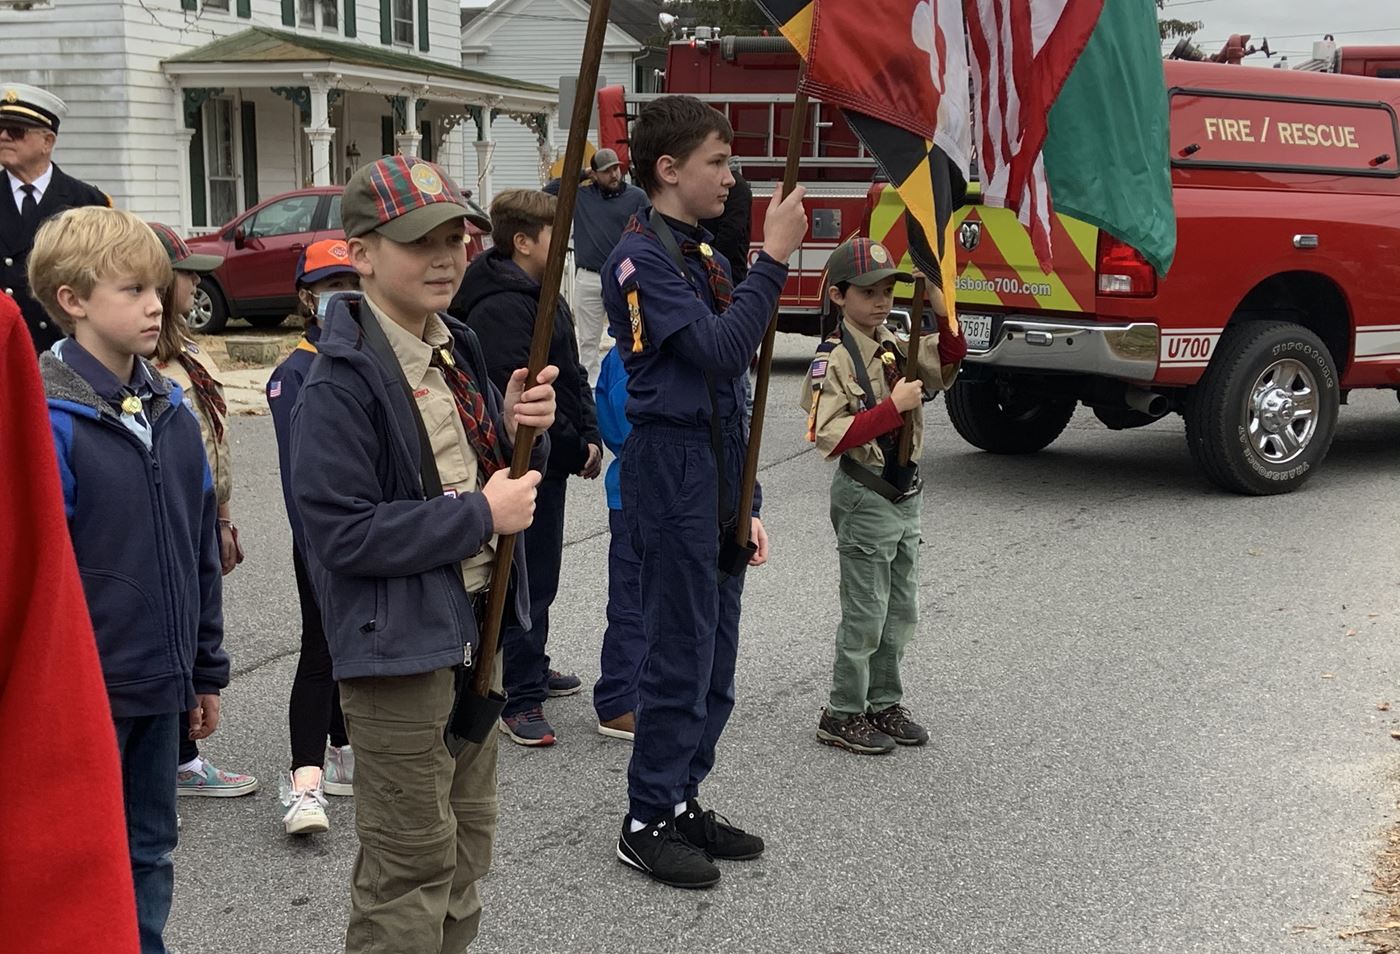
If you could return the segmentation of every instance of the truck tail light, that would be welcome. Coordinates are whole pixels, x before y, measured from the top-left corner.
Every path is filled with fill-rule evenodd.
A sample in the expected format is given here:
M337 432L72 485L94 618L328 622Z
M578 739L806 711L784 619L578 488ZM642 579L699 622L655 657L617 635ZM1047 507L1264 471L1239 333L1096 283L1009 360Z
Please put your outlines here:
M1137 249L1100 229L1097 250L1097 286L1099 294L1123 297L1153 297L1157 290L1157 278L1155 270Z

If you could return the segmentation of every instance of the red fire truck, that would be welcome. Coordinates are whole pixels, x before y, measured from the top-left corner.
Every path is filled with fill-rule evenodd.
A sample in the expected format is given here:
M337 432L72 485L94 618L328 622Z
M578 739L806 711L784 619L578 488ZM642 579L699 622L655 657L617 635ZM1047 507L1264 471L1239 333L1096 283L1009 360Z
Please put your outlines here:
M669 43L663 88L667 94L683 93L700 98L725 114L735 129L733 148L754 194L751 256L761 247L763 211L781 181L788 147L800 58L782 37L712 37L701 27L697 36ZM833 248L862 229L869 188L877 168L837 109L811 101L804 129L800 181L805 187L809 232L800 250L791 258L789 279L781 299L780 330L817 334L824 296L819 277ZM610 137L604 121L600 146L625 147L625 124L615 124ZM625 112L634 115L643 102L656 95L628 95ZM600 106L600 121L608 111Z
M1400 389L1400 177L1400 85L1382 78L1400 76L1400 48L1342 49L1304 71L1173 61L1164 63L1170 106L1170 158L1179 239L1175 263L1162 279L1134 249L1082 222L1060 215L1054 227L1054 271L1045 275L1036 263L1027 234L1009 211L980 206L974 193L959 213L958 306L971 348L962 376L946 399L950 418L963 439L993 453L1037 452L1057 439L1081 403L1113 430L1147 425L1172 411L1185 416L1188 447L1204 475L1223 488L1252 495L1293 491L1322 463L1331 443L1339 405L1354 388ZM867 202L866 232L903 254L902 207L893 189L876 183Z

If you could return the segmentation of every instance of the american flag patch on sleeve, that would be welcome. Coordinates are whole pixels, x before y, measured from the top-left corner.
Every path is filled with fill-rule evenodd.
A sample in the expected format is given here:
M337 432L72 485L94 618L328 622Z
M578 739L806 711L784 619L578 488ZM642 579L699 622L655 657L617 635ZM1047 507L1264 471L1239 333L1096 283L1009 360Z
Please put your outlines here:
M623 259L616 269L616 278L619 284L627 282L635 273L635 267L630 257Z
M268 395L269 399L274 399L280 397L282 390L282 382L279 380L270 383L268 387Z

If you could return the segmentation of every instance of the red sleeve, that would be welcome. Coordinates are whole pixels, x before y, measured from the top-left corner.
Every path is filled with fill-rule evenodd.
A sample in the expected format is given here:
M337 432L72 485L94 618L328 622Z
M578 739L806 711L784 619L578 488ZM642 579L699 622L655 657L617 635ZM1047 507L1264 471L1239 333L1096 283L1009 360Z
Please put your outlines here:
M897 429L903 424L903 418L891 398L887 398L875 407L860 411L853 418L844 436L831 453L831 457L838 456L846 451L870 442L885 434Z
M959 326L958 335L953 335L942 319L940 319L937 349L942 366L955 365L964 359L968 350L967 341Z
M31 340L14 301L0 293L0 427L0 453L12 477L0 499L0 610L0 777L10 780L0 811L0 925L4 925L6 949L44 954L96 950L135 954L138 949L134 899L123 812L122 785L113 722L63 508L55 449ZM71 800L54 798L55 773L67 765L82 763L87 771L82 797L82 822L73 825Z

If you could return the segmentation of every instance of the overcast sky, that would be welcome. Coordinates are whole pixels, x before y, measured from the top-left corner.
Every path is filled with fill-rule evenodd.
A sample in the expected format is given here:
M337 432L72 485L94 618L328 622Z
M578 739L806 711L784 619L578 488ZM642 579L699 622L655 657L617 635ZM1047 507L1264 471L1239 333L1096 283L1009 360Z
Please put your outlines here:
M1215 53L1232 33L1250 33L1254 44L1267 37L1273 50L1288 56L1290 63L1310 58L1312 42L1326 33L1334 34L1338 45L1400 44L1400 2L1394 0L1245 0L1168 0L1164 15L1184 20L1201 20L1206 24L1194 39L1207 54ZM1245 62L1264 61L1262 55L1256 55Z
M1400 0L1169 0L1164 15L1184 20L1201 20L1206 24L1195 38L1207 54L1215 53L1232 33L1250 33L1256 46L1263 37L1269 38L1271 48L1287 56L1291 63L1310 57L1312 43L1326 33L1334 34L1339 45L1400 44ZM486 6L490 0L462 0L462 6ZM1245 62L1263 61L1263 56L1256 55Z

